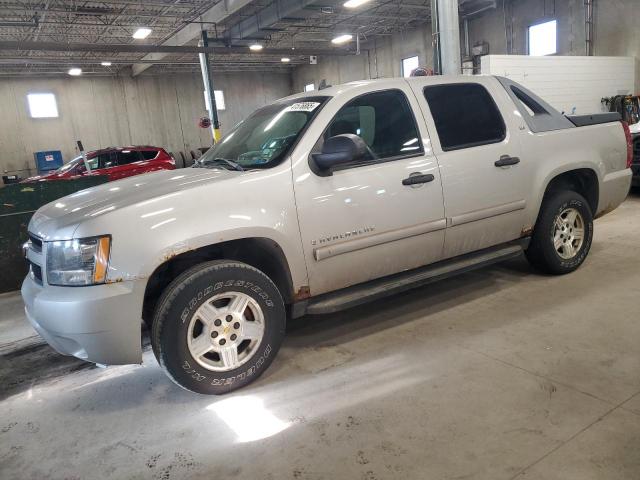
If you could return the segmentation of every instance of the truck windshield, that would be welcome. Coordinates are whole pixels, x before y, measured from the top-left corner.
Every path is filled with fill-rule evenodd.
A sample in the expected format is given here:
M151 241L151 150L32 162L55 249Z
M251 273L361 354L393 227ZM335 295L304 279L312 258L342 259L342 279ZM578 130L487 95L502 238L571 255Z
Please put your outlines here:
M288 153L301 134L329 97L305 97L305 98L281 102L266 106L256 111L245 120L240 123L217 144L210 149L195 163L193 167L220 167L239 170L257 168L270 168L279 163Z

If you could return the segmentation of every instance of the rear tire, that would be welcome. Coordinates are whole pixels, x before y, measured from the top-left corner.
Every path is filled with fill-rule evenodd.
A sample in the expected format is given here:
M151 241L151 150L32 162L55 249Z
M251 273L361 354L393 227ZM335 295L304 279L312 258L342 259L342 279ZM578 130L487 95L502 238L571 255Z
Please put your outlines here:
M185 389L202 394L224 394L245 386L259 377L268 367L278 352L284 335L286 318L283 300L276 286L264 273L244 263L221 260L201 264L191 268L176 278L163 292L154 315L151 338L154 353L159 363L173 381Z
M525 253L528 260L534 267L546 273L558 275L569 273L575 270L583 263L587 256L591 246L593 234L593 218L590 206L581 195L573 191L557 191L549 194L543 201L538 219L536 223L530 245Z

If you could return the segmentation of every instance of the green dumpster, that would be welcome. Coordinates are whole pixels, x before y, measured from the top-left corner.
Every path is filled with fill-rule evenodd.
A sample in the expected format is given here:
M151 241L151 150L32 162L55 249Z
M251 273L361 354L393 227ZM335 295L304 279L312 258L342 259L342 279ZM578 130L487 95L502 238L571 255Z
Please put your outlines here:
M12 184L7 185L0 189L0 293L19 289L28 269L27 264L22 255L22 245L27 239L27 228L30 218L37 209L50 202L75 192L104 183L109 179L105 176L90 176L71 180L58 180L43 182Z

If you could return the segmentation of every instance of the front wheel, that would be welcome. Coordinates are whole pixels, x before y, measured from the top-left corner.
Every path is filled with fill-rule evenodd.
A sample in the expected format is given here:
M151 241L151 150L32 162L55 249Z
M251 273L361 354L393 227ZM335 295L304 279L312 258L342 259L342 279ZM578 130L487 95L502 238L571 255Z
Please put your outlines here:
M549 195L543 202L530 244L526 252L527 259L535 267L547 273L559 275L569 273L577 269L584 261L590 249L593 235L593 219L591 209L584 197L574 191L559 191Z
M155 313L152 330L152 345L154 353L160 364L175 383L188 390L205 394L221 394L235 390L252 382L266 370L278 351L284 335L286 317L282 298L277 288L265 274L247 264L227 261L213 261L196 266L186 271L173 281L162 295Z

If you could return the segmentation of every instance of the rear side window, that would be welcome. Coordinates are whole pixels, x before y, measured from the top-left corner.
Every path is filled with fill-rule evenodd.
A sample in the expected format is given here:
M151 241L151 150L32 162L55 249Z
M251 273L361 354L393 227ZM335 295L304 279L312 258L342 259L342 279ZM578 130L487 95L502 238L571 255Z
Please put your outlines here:
M492 97L484 87L478 84L469 83L432 86L424 88L424 94L427 101L433 118L443 151L448 151L495 143L501 142L506 137L506 129L504 121Z
M140 152L144 160L150 160L156 158L159 152L155 150L144 150Z
M118 153L118 164L123 165L135 162L140 161L140 156L138 151L122 151Z
M332 121L325 132L324 139L341 134L350 133L360 136L376 156L380 159L419 154L423 152L414 117L410 106L404 94L398 90L387 90L364 95L356 98L341 108Z

